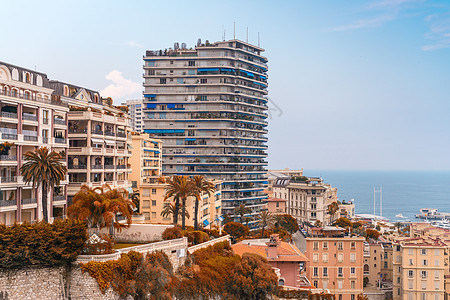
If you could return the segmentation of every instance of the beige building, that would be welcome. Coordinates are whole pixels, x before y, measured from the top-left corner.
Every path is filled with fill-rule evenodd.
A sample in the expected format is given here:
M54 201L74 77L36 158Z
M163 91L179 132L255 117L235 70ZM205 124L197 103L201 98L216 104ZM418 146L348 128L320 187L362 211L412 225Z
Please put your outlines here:
M364 238L360 237L312 237L306 239L306 255L309 261L306 266L306 274L315 287L321 289L328 289L332 294L336 295L336 300L356 300L356 296L363 293L363 256Z
M57 96L64 102L69 104L70 110L68 117L68 135L69 139L68 162L69 185L68 190L69 204L73 197L79 190L84 183L90 187L97 187L107 183L111 188L122 188L129 190L128 172L130 171L128 147L128 118L125 111L113 105L111 98L105 99L100 98L99 93L88 89L57 81L51 81L50 84Z
M25 184L20 172L20 168L24 162L23 155L28 152L44 146L61 154L65 164L68 144L67 135L67 114L69 110L68 106L53 95L53 91L46 74L5 63L0 62L0 145L2 149L0 156L0 224L12 225L16 222L32 222L43 218L42 196L41 189L33 188L31 184ZM68 182L67 176L59 186L48 191L48 204L47 209L50 222L55 217L64 216L67 205L66 187Z
M438 239L434 239L429 236L424 238L408 238L400 239L393 244L393 283L394 287L393 292L393 296L394 300L400 299L409 300L444 300L445 290L445 277L448 273L448 246Z
M317 221L320 221L323 225L327 225L331 223L337 214L333 217L327 213L328 205L337 200L337 189L325 184L321 178L305 177L302 176L298 177L290 177L292 178L281 177L274 181L272 188L273 197L287 200L287 205L286 212L294 217L299 223L306 222L313 224Z

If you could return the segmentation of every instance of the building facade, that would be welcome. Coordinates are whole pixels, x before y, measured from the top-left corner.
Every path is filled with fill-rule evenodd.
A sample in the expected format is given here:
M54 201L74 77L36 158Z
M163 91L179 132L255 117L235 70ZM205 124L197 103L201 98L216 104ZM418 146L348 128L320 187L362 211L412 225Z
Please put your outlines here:
M102 99L98 92L59 81L50 81L50 85L59 99L69 105L70 110L68 114L68 135L69 139L68 160L68 173L69 177L68 194L70 204L73 197L79 190L82 185L86 185L92 188L107 184L112 188L122 188L128 191L131 185L128 179L128 174L131 170L128 160L130 155L128 151L130 141L128 141L128 119L126 112L114 106L111 99Z
M309 261L306 267L306 274L316 288L327 289L336 296L336 300L356 300L356 296L363 293L363 250L365 238L359 237L310 237L306 239L306 255Z
M67 120L68 106L54 97L53 92L46 74L1 62L0 63L0 145L1 149L0 160L0 223L10 225L16 222L33 221L42 219L43 213L41 189L32 188L32 184L25 184L20 173L20 168L24 162L23 155L29 151L33 151L38 148L44 146L61 154L63 163L66 163L68 142L67 137ZM68 181L67 176L60 185L48 191L48 214L50 221L55 217L64 215L67 205L66 188Z
M163 173L168 174L193 175L200 174L223 181L222 200L222 211L239 220L234 214L234 208L244 204L252 209L251 216L257 216L267 202L267 196L263 191L267 185L266 171L267 127L267 59L261 54L265 49L237 40L200 44L194 50L180 49L165 51L147 51L144 61L144 131L163 140ZM257 220L250 222L251 228L256 226Z
M124 103L121 104L124 105L128 107L128 114L130 118L130 127L132 131L142 133L143 131L144 126L143 117L143 101L142 99L140 100L128 100Z

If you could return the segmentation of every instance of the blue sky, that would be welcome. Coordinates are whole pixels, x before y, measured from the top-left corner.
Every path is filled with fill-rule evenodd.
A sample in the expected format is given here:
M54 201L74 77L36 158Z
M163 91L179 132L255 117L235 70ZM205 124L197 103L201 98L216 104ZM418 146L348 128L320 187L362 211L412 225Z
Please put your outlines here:
M174 1L7 1L2 4L0 60L45 72L51 78L103 91L104 96L113 96L116 102L141 96L142 87L142 57L146 49L162 49L172 47L174 42L184 42L193 47L199 37L210 42L222 39L222 25L228 40L233 34L233 22L236 22L236 37L244 41L249 27L249 42L257 43L257 32L261 34L261 46L265 48L269 63L269 97L273 103L269 128L269 163L271 168L342 169L450 170L450 92L450 2L444 1L395 0L351 1Z

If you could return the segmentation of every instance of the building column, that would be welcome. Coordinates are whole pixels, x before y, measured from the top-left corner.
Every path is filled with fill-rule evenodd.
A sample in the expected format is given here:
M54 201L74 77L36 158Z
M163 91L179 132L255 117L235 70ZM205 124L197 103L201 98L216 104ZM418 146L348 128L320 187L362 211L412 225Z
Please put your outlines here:
M17 110L18 122L17 132L18 134L22 134L22 121L23 123L22 118L23 104L18 104Z
M16 193L17 208L16 213L16 220L17 222L21 222L21 210L22 210L21 206L22 192L22 188L17 188Z

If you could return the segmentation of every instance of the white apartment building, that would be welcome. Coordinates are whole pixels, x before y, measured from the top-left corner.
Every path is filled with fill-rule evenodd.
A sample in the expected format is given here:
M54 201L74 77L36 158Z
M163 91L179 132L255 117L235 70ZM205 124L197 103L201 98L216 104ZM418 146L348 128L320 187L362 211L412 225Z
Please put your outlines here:
M263 192L267 185L266 165L267 147L267 58L261 55L264 49L238 40L231 40L212 43L200 44L192 50L184 49L147 51L144 60L144 132L163 140L163 174L195 175L199 174L223 181L222 198L222 212L238 219L234 214L234 208L242 204L251 208L251 216L257 216L267 202L267 195ZM257 220L250 222L250 227L256 227Z
M143 115L143 101L142 99L140 100L128 100L124 103L122 103L122 105L126 105L128 108L128 115L130 119L130 127L132 131L142 133L144 128Z
M55 98L46 74L5 63L0 62L0 145L2 149L0 156L0 223L10 225L16 222L33 221L42 219L43 213L41 189L32 188L32 184L25 184L20 173L20 168L23 162L23 155L40 147L45 146L62 154L64 163L66 162L68 142L67 137L67 116L69 109L67 104ZM67 186L68 182L67 177L59 186L48 191L48 215L50 219L64 215L67 204Z

